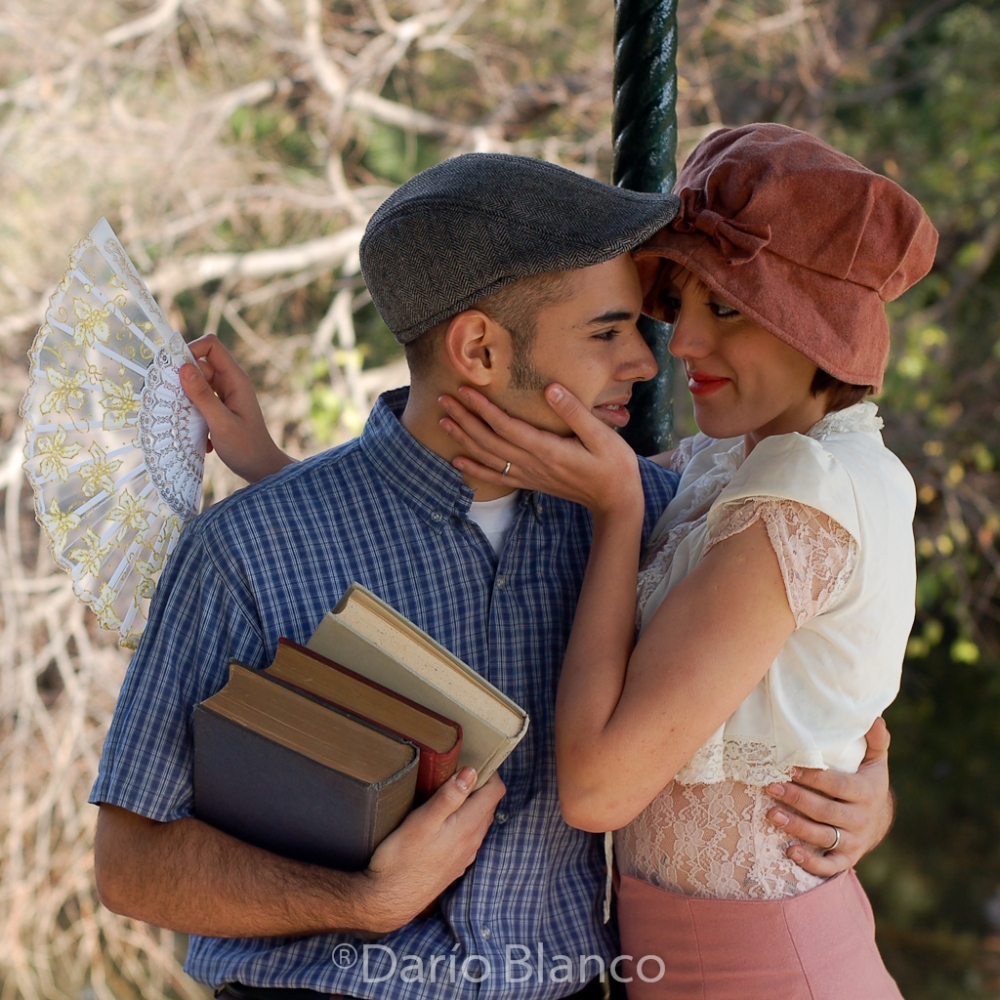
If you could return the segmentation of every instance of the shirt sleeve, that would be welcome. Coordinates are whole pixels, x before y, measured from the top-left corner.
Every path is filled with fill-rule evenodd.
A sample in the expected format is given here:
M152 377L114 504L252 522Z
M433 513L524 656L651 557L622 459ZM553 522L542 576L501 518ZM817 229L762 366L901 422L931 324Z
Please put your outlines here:
M224 555L214 557L197 520L182 535L161 577L142 639L126 673L104 748L90 802L112 804L158 821L170 821L193 814L193 712L196 705L226 684L230 658L252 667L265 665L262 632L249 592L239 584L240 575L225 567Z
M704 550L706 554L717 544L762 520L777 558L789 605L797 627L836 605L851 579L857 562L857 544L849 532L825 513L796 501L767 497L751 497L727 504L710 527Z

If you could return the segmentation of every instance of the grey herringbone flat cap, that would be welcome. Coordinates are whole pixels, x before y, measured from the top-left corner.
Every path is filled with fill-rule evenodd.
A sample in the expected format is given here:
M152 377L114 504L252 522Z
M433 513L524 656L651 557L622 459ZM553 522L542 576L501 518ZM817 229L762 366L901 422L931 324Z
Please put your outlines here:
M361 269L375 305L397 340L404 344L515 281L547 272L577 269L599 264L636 248L675 217L679 203L675 195L639 193L616 188L543 161L512 155L471 153L445 161L408 180L383 203L370 220L360 246Z

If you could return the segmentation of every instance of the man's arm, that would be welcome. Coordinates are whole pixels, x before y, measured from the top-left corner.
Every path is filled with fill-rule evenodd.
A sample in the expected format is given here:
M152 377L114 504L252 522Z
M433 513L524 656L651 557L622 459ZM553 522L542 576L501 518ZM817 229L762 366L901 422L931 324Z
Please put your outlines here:
M788 856L808 872L827 877L854 866L860 858L875 848L886 837L894 818L894 800L889 786L888 763L889 734L883 719L877 719L867 734L867 751L856 775L831 770L797 769L792 782L768 786L768 793L783 804L767 812L771 822L789 834L820 848L815 851L796 844L788 850ZM841 837L836 850L823 850L835 842L834 828L840 829Z
M116 912L180 932L218 937L252 937L298 935L348 930L384 935L412 920L472 863L506 787L496 774L474 794L475 772L466 767L422 806L410 813L398 829L381 843L364 872L346 873L286 859L247 844L191 817L163 824L111 805L101 805L95 847L95 869L99 894L105 906Z

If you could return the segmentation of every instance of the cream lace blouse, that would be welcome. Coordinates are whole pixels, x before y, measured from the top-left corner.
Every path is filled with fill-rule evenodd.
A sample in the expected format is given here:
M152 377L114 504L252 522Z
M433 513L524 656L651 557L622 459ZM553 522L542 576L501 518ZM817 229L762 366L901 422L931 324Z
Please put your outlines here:
M784 854L790 840L767 822L765 813L774 803L763 791L768 782L784 779L795 765L855 770L864 753L864 732L896 694L903 652L912 620L915 577L911 523L915 504L913 484L902 465L882 444L876 406L867 401L826 416L805 435L793 434L764 439L745 461L743 439L716 441L702 435L683 441L674 459L682 476L677 495L658 523L638 585L639 627L647 624L665 596L713 546L762 519L777 558L797 628L769 672L740 708L634 821L614 836L619 870L673 891L717 898L780 898L810 889L822 881L795 866Z

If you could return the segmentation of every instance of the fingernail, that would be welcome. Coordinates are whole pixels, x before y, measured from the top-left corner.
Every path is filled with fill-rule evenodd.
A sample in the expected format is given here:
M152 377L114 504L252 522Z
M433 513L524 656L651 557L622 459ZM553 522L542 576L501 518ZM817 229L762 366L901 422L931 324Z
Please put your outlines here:
M780 798L785 794L785 789L783 785L779 784L772 784L767 787L767 792L771 797Z
M455 777L455 782L462 791L466 791L475 783L476 771L470 767L463 767Z
M790 772L790 777L792 780L796 780L800 778L802 773L799 768L792 768Z
M802 864L805 860L805 853L799 849L792 849L788 856L797 864Z
M563 398L564 394L562 387L557 384L554 384L548 387L547 392L550 399L557 402Z
M781 827L787 825L789 818L787 814L780 810L776 810L770 815L771 822L775 825Z

